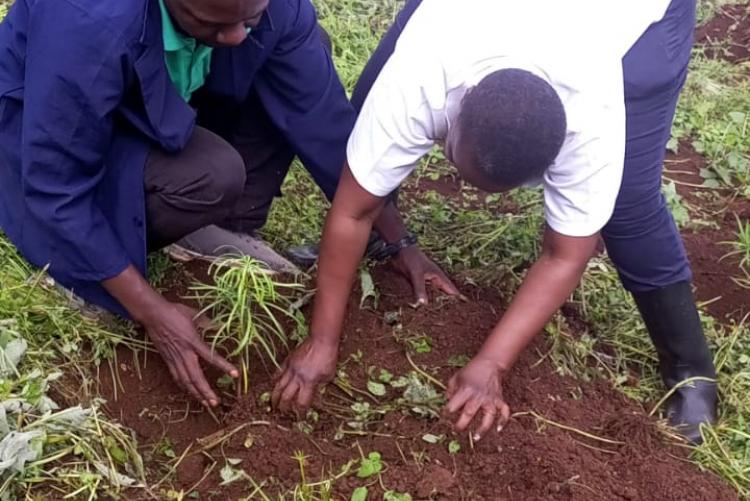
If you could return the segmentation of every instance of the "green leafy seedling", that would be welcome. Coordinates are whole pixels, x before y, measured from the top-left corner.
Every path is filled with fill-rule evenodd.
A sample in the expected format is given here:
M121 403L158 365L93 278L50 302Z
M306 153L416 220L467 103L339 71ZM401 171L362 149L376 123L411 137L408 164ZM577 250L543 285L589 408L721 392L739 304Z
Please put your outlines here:
M360 486L355 489L352 494L350 501L366 501L368 493L368 488L364 486Z
M357 477L362 478L369 478L380 473L383 469L383 465L381 461L381 454L378 452L370 452L366 458L362 458L361 461L360 466L357 472Z
M461 451L461 446L459 442L455 440L452 440L448 445L448 450L449 454L454 455Z
M390 383L393 379L394 377L392 373L385 369L381 369L380 373L378 377L379 381L386 384Z
M421 336L417 337L408 339L408 343L415 352L419 354L424 354L432 352L432 341L429 337L425 336Z
M372 394L376 396L385 396L387 390L383 383L370 380L367 384L368 391Z
M176 454L174 450L174 447L171 441L168 437L164 437L158 444L156 448L156 452L168 458L172 459L176 458Z

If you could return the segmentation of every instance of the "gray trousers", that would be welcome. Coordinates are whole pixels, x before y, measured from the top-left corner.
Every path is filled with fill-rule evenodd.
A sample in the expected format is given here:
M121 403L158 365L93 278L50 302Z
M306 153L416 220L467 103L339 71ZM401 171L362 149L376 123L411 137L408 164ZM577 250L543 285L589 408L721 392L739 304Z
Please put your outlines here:
M203 227L214 224L233 231L251 234L265 224L274 198L282 193L280 189L296 153L270 119L256 94L252 92L241 107L199 90L190 102L198 111L197 126L186 147L175 155L156 148L151 151L145 167L145 181L148 249L152 251L162 248ZM331 51L331 39L323 28L319 27L322 43Z

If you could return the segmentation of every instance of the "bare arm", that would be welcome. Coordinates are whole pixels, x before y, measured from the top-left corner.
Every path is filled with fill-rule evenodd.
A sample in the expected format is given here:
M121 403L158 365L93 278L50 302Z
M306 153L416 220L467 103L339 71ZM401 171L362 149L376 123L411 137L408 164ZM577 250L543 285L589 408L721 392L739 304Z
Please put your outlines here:
M373 224L385 203L384 198L374 196L358 185L347 164L343 171L336 195L324 227L317 285L310 336L284 362L272 395L272 403L283 411L293 408L304 409L311 405L317 385L326 382L334 376L342 327L349 296L358 266L363 256Z
M587 237L570 237L559 234L548 227L545 232L541 255L531 268L507 311L490 335L477 356L488 359L494 360L500 370L506 371L511 368L524 349L542 329L573 291L579 282L589 259L593 254L599 239L598 234Z
M532 267L506 313L495 327L479 352L470 363L455 375L449 382L447 412L456 415L456 429L465 430L481 408L483 416L474 438L478 441L497 420L499 431L510 417L510 410L502 395L502 379L527 346L576 287L598 242L598 234L587 237L568 237L546 228L541 256Z
M370 232L385 203L385 199L371 194L362 188L356 181L347 165L344 169L334 202L326 220L323 235L316 295L310 336L323 339L339 340L340 335L349 296L358 266L364 253Z

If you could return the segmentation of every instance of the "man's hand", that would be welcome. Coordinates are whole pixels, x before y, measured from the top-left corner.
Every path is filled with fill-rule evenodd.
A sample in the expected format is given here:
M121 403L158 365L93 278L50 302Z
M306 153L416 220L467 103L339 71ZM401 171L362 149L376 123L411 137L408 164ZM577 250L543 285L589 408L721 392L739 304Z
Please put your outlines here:
M418 246L414 245L403 249L393 258L393 264L395 268L411 282L414 292L417 304L428 304L428 296L426 286L428 283L444 293L450 295L458 295L459 291L449 278L445 274L435 263L426 256Z
M465 431L481 409L482 417L481 423L474 433L473 440L478 441L495 425L498 432L503 428L510 418L510 408L504 400L502 393L502 372L493 361L477 357L452 377L449 382L447 394L449 401L446 407L446 412L454 416L458 415L454 426L459 431Z
M200 358L236 379L239 375L237 369L231 364L213 351L202 339L196 328L195 310L183 305L169 302L165 300L162 308L152 317L142 322L147 333L161 355L176 383L205 406L216 407L220 400L207 381L200 366L199 359Z
M311 405L317 386L331 380L335 374L338 351L338 343L316 340L312 337L307 339L290 354L282 365L272 396L272 405L284 412L294 409L300 411L306 410Z

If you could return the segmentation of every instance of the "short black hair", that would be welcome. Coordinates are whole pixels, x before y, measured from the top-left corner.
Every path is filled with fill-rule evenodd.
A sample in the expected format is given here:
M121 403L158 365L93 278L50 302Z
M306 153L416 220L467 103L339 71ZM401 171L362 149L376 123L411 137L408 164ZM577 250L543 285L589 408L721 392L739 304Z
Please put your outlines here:
M483 78L463 99L459 116L461 140L467 141L479 169L492 181L508 187L516 187L540 177L556 158L564 141L567 128L565 111L559 96L548 82L528 71L513 68L496 71Z

